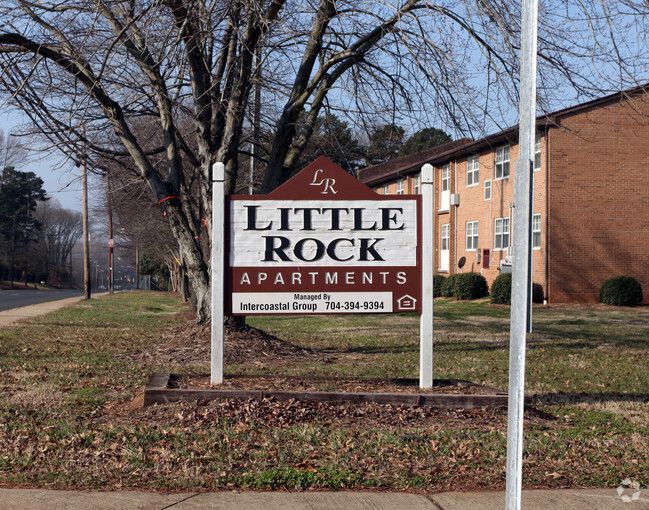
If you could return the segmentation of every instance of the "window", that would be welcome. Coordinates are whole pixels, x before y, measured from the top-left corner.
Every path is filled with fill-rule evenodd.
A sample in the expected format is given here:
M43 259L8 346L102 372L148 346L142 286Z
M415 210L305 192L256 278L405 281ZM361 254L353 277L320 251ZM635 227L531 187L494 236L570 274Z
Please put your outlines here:
M536 249L541 249L541 214L534 214L532 222L532 247Z
M478 249L478 221L466 222L466 251L473 251Z
M509 244L510 222L509 218L497 218L495 220L494 249L499 250L503 250L508 248Z
M540 170L541 166L541 135L536 135L535 141L534 154L534 170Z
M501 179L508 178L510 174L510 146L503 146L505 147L500 147L496 150L495 165L495 179Z
M388 195L389 193L389 186L388 184L384 184L383 187L383 193L384 195Z
M399 195L403 195L404 193L404 184L405 180L404 179L400 179L402 180L397 181L396 194Z
M466 186L473 186L479 183L479 156L473 156L467 159L467 167Z
M450 164L447 164L442 167L441 175L442 173L442 187L441 192L445 192L450 190Z
M448 251L449 249L449 240L450 224L445 224L441 225L441 250L444 251Z
M413 194L420 194L420 175L418 175L413 178Z
M484 200L491 200L491 180L486 180L484 183Z

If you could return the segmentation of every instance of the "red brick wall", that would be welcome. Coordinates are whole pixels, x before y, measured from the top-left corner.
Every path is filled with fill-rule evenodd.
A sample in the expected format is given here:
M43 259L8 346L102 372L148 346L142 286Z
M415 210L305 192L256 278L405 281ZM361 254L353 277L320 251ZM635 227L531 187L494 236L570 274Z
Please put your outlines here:
M642 285L645 302L649 302L649 181L649 119L639 114L649 115L649 104L645 96L583 111L561 119L561 126L549 129L549 260L549 297L552 302L597 302L600 285L607 277L625 275L636 277Z
M458 161L458 184L457 191L460 195L460 205L457 209L457 259L463 256L466 258L465 272L472 271L482 273L490 285L500 273L500 261L506 258L506 250L495 250L494 245L495 219L500 218L510 218L510 238L513 243L513 210L510 214L510 205L514 200L514 163L518 156L518 144L510 144L510 177L503 179L495 180L495 151L501 144L479 154L479 185L467 186L467 157ZM546 165L542 157L542 165L540 170L534 172L535 189L534 198L534 213L541 213L541 249L535 249L533 255L533 281L540 284L545 288L546 284L545 279L545 239L546 233L545 224L545 193ZM466 223L470 221L479 221L479 249L490 249L490 259L489 268L485 268L483 258L477 263L476 251L466 251ZM491 200L484 200L484 180L491 180ZM545 141L542 139L542 154L545 154Z

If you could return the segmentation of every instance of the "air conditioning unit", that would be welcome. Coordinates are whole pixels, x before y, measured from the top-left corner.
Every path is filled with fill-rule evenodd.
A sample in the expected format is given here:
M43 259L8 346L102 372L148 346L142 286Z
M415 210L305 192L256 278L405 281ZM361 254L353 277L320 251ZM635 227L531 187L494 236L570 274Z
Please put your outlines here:
M457 193L450 195L450 205L455 206L459 206L460 204L460 195Z

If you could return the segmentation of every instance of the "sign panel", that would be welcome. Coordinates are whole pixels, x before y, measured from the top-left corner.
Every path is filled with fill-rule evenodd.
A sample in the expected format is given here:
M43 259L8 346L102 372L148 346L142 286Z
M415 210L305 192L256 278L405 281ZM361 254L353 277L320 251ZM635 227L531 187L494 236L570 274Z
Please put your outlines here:
M227 286L232 298L226 300L227 313L235 315L329 313L387 313L401 311L419 311L421 288L419 227L420 201L418 196L383 196L377 194L326 158L320 158L270 194L263 196L230 196L226 206L229 226Z

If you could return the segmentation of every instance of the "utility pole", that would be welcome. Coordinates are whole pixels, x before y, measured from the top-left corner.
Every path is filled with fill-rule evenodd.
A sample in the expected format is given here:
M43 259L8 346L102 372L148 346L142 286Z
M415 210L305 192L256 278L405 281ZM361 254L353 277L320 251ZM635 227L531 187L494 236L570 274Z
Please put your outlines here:
M140 241L136 242L135 253L135 288L137 291L140 287L140 281L139 252L139 242Z
M107 203L108 225L108 238L109 260L109 294L114 294L114 244L113 229L112 216L111 195L109 174L106 169L106 185Z
M82 197L83 219L83 241L84 263L84 299L91 299L90 263L89 248L88 208L87 175L85 144L84 142L81 159L82 175Z

